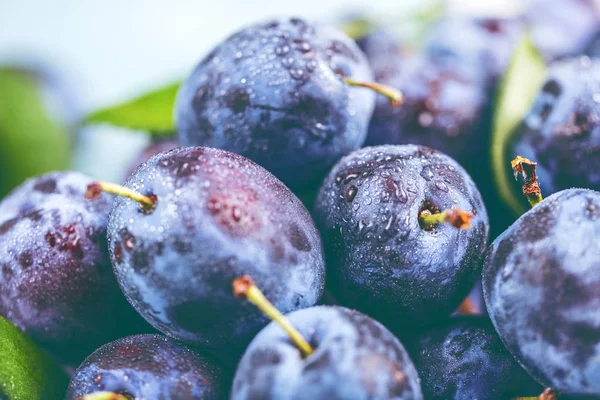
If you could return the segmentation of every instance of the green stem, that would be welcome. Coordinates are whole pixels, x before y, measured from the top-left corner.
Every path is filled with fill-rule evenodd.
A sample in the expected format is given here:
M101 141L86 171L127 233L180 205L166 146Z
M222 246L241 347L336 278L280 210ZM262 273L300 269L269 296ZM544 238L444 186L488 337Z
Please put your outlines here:
M128 198L139 203L145 212L151 212L155 208L157 201L156 196L147 196L121 185L103 181L98 181L89 184L85 195L87 199L92 199L98 196L103 192L109 193Z
M264 295L249 276L244 276L233 280L233 292L238 297L245 298L256 306L272 320L279 324L290 337L292 341L300 350L304 357L308 356L313 353L313 348L297 329L291 323Z
M391 107L398 107L402 105L404 101L404 97L401 91L398 90L389 86L374 82L360 82L348 77L343 78L348 85L353 86L368 88L390 99Z
M441 223L448 223L459 229L467 229L471 227L470 221L474 216L474 214L453 208L437 213L432 213L428 210L423 210L419 215L419 222L422 227L431 227L434 225Z

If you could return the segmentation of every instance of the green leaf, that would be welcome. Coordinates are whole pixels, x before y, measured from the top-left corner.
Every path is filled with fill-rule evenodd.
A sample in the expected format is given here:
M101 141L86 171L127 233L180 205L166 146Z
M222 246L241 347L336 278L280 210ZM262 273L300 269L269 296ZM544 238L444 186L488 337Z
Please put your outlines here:
M68 384L68 378L59 366L55 364L28 338L16 326L0 316L0 398L11 400L30 400L59 399L63 398Z
M528 34L524 34L517 46L511 62L499 86L494 113L494 119L491 155L492 168L497 191L502 200L516 215L520 215L527 210L518 190L519 186L514 181L510 165L510 160L506 160L506 146L515 130L529 111L542 84L545 76L546 66L540 54L531 41Z
M26 178L46 172L68 168L70 163L71 141L69 128L51 110L44 97L44 89L39 77L33 72L12 68L0 68L0 198Z
M154 137L165 137L172 136L175 130L175 124L173 116L173 111L177 92L180 86L180 82L175 82L142 95L126 102L95 111L85 118L84 123L89 124L108 124L124 128L147 131Z

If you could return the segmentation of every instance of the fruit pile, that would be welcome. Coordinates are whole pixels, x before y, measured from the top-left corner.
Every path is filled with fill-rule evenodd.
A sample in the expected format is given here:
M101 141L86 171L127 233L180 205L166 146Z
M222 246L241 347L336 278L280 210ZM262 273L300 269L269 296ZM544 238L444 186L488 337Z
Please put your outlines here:
M121 184L95 179L75 171L34 171L0 201L0 400L66 400L218 399L551 399L600 398L600 141L600 64L598 46L600 16L591 1L555 1L534 5L524 16L510 19L456 17L443 14L424 22L424 37L397 39L380 24L355 20L342 23L354 37L332 27L298 18L280 18L252 24L229 37L203 58L185 81L87 116L81 124L107 124L147 131L155 141L136 161ZM523 177L522 192L507 176ZM167 110L168 118L157 117L158 104ZM0 161L0 177L11 174ZM11 125L0 117L0 128Z

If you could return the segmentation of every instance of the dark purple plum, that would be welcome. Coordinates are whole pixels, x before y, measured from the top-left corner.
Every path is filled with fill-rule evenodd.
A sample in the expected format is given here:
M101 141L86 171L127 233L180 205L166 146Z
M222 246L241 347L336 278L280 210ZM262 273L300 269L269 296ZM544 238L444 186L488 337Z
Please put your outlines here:
M281 18L246 27L224 41L202 60L180 89L175 111L180 143L185 146L198 145L220 148L246 156L272 172L289 186L294 188L318 183L334 163L342 156L360 147L364 142L374 103L374 93L367 89L348 86L344 78L349 77L359 81L372 81L372 73L364 56L353 41L344 34L334 29L295 18Z
M507 168L511 167L508 161L519 155L537 161L537 173L542 192L547 195L572 187L581 187L600 190L600 60L593 61L586 57L560 61L553 64L548 71L548 75L530 111L512 137L505 156Z
M72 378L66 396L66 400L75 400L89 394L102 391L129 395L136 399L186 400L199 399L224 399L228 389L223 383L224 374L222 368L212 360L183 346L164 336L147 334L126 337L104 345L89 356L79 367Z
M110 256L119 282L127 298L140 314L163 333L215 353L222 359L234 361L256 333L268 320L250 305L241 303L231 295L231 282L240 275L250 274L283 313L316 304L323 292L325 272L321 240L308 211L282 183L266 170L244 157L222 150L199 147L186 147L158 154L139 167L124 184L128 188L156 197L155 209L143 213L139 203L123 197L117 198L109 220L108 236Z
M506 349L488 319L480 316L464 316L450 318L445 324L422 335L413 354L413 358L419 374L424 395L429 400L486 400L507 399L519 396L536 396L543 391L542 387L529 376Z
M594 0L537 0L530 3L525 15L525 19L529 26L530 34L533 42L547 61L555 60L567 56L581 54L585 45L600 24L600 15Z
M61 361L78 365L84 357L100 345L128 333L133 333L140 327L150 330L127 303L113 275L107 249L106 232L111 199L105 195L88 202L84 197L85 189L92 179L75 172L55 172L28 180L8 195L0 205L0 314L11 321Z
M372 399L423 399L418 375L410 358L397 338L378 322L359 312L336 306L317 306L291 313L287 316L291 322L312 345L315 351L304 358L280 326L273 322L263 329L253 340L239 363L235 376L232 391L232 400L249 399L345 399L361 400Z
M314 208L315 218L321 231L327 252L328 286L341 304L356 308L393 327L399 326L418 327L448 316L474 285L480 269L482 256L486 248L488 232L488 217L480 195L474 183L461 166L445 154L423 146L405 145L363 148L341 159L328 175L321 188ZM420 226L420 215L426 212L436 213L455 208L475 214L471 229L463 230L447 224Z
M490 317L504 344L529 373L545 386L553 388L564 394L600 395L600 260L597 241L600 237L600 192L584 189L567 189L545 199L523 215L492 243L488 251L483 270L483 284L485 300Z

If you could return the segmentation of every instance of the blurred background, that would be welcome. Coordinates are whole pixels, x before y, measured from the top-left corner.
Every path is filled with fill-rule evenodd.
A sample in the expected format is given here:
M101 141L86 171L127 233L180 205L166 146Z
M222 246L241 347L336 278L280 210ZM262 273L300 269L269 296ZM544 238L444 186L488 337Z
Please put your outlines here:
M320 0L285 1L261 0L246 1L238 0L205 1L189 0L164 1L160 0L136 0L124 2L119 0L93 1L77 1L63 0L48 2L37 0L1 1L2 28L0 35L0 61L5 62L39 61L57 70L71 84L81 108L91 109L129 97L144 89L185 76L205 53L227 36L250 22L259 21L270 16L296 15L317 20L334 20L346 14L362 12L381 18L393 25L393 19L431 6L440 1L406 0L401 1L383 0L372 0L368 2L353 0L324 1ZM451 11L503 15L516 14L526 3L519 0L454 0L447 3Z
M286 1L257 0L253 1L138 0L123 2L119 0L93 1L60 0L51 2L36 0L0 1L2 25L0 33L0 66L26 66L44 75L45 85L52 85L44 93L45 101L71 123L92 110L128 99L144 91L183 78L206 53L221 40L248 23L276 15L295 15L323 21L338 21L342 16L363 13L382 20L392 30L401 30L403 17L441 2L410 0L401 1L375 0L368 2L353 0L324 1L320 0ZM123 171L149 141L146 135L106 126L88 128L79 133L73 161L75 168L99 178L121 181ZM485 1L448 1L450 12L507 15L518 13L523 6L520 0L501 0ZM0 172L0 180L22 179L13 175L3 177ZM50 160L48 168L63 166ZM59 146L49 151L61 151ZM0 156L3 145L0 141Z
M0 33L0 66L26 67L43 82L43 107L52 107L52 115L58 115L71 125L93 110L126 100L140 93L183 78L206 53L221 40L248 23L279 15L294 15L324 21L339 22L342 17L350 15L368 15L382 23L389 31L401 31L406 28L406 16L435 7L440 1L406 0L402 1L382 0L361 1L355 0L250 1L232 0L208 1L180 0L173 1L141 0L123 2L119 0L81 1L60 0L49 2L38 0L4 1L0 2L2 25ZM120 181L128 165L149 142L147 135L107 126L95 126L76 130L76 144L72 154L68 144L61 140L60 127L55 127L54 136L40 141L32 131L39 131L43 121L34 121L18 132L26 130L28 134L12 134L14 116L20 112L30 113L30 106L18 108L9 92L14 90L20 93L22 88L9 88L0 86L0 97L11 110L8 115L0 116L0 155L5 167L0 166L0 196L26 176L45 169L59 169L71 166L98 178ZM522 13L528 2L519 0L455 0L444 3L450 13L462 13L492 16L514 16ZM24 142L40 151L29 151L29 159L20 153ZM22 104L31 104L35 99L22 99ZM6 85L14 87L12 77ZM27 163L36 163L35 167L27 168Z

